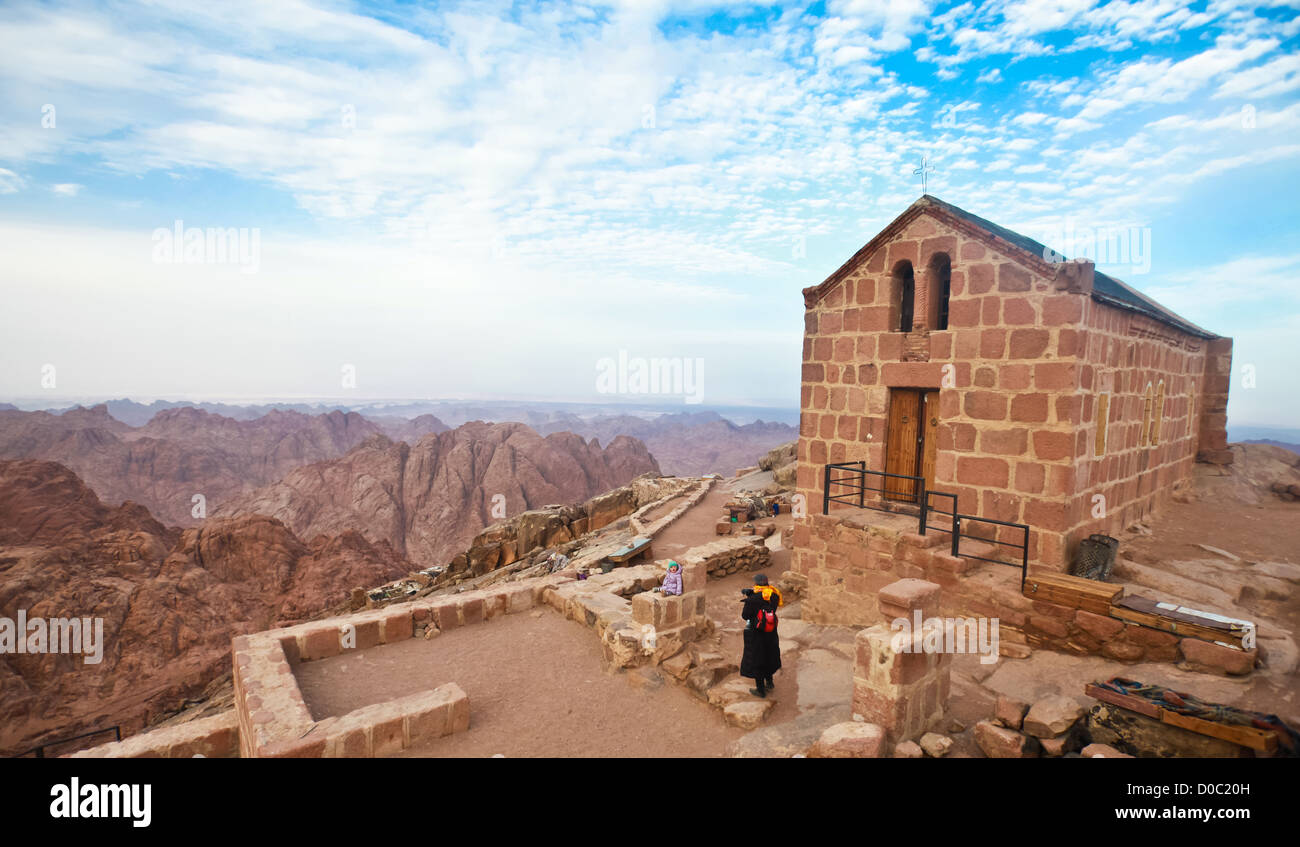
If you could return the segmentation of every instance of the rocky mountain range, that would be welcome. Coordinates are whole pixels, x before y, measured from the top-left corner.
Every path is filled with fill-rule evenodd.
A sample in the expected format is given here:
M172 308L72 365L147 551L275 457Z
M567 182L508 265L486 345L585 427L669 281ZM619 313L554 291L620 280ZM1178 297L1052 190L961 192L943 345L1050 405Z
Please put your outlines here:
M625 436L614 437L605 447L567 431L542 436L521 423L472 423L407 444L381 436L368 440L341 457L296 468L279 481L227 502L217 513L223 515L263 514L279 519L300 537L309 538L354 527L374 543L383 542L421 568L445 564L486 526L498 520L542 505L578 502L627 483L640 474L661 470L643 443Z
M28 619L70 618L103 619L99 662L87 663L83 654L29 652L0 654L0 747L13 753L46 739L119 724L127 735L161 714L175 709L229 669L230 639L235 635L303 620L346 599L352 589L406 574L411 566L385 544L372 544L362 534L348 530L303 541L275 518L257 515L207 519L202 526L182 530L164 526L138 503L107 507L73 471L54 462L0 460L0 616L16 622L20 609Z
M354 412L335 411L317 415L275 410L252 420L240 420L191 407L164 408L143 425L135 428L113 417L104 404L90 408L78 407L60 414L0 409L0 458L56 461L72 469L107 503L138 502L165 523L188 527L197 524L195 495L202 495L205 512L236 495L276 481L298 466L339 456L375 435L414 441L424 434L446 431L447 427L434 416L372 420Z
M777 446L797 438L799 428L783 423L757 421L741 426L712 411L705 412L665 414L650 418L627 415L604 415L586 419L573 416L565 416L539 426L537 431L545 433L565 430L607 442L616 435L630 436L643 442L658 461L664 473L676 475L698 475L717 473L729 476L740 468L752 465L756 457Z

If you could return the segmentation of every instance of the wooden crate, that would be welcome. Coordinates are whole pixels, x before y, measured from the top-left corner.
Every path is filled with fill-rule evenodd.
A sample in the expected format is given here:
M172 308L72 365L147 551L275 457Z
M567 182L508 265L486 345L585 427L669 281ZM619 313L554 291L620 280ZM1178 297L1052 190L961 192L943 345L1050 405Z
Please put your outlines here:
M1025 597L1036 600L1040 600L1075 609L1081 609L1103 616L1112 616L1112 604L1122 595L1124 587L1054 572L1044 573L1031 572L1026 578L1022 592Z

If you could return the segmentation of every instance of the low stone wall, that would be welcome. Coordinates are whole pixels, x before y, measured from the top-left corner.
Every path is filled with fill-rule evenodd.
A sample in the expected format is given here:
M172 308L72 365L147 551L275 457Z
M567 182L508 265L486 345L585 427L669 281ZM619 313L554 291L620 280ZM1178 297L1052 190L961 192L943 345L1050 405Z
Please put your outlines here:
M235 700L239 723L241 752L244 757L322 757L391 755L421 741L469 728L469 699L455 683L318 721L312 720L292 672L292 665L358 650L481 622L496 616L532 608L547 580L532 580L466 593L433 597L237 638L233 641Z
M595 629L601 640L603 660L611 667L628 668L643 664L658 664L681 651L683 647L709 631L711 624L705 612L705 570L701 563L682 563L683 595L666 597L651 590L661 584L668 562L664 560L654 564L620 568L582 580L567 579L542 590L542 600L565 616Z
M709 578L722 578L741 571L761 571L770 564L770 552L760 535L744 535L724 538L689 550L679 561L685 567L689 564L702 564Z
M65 758L237 758L240 754L238 717L234 709L217 715L137 734L122 741L105 744L68 754Z
M1243 651L1191 637L1184 637L1120 619L1023 596L1018 567L982 563L950 555L951 534L932 531L924 536L872 522L872 512L808 516L797 521L793 529L792 573L787 579L798 584L803 593L802 618L813 623L860 626L886 623L875 600L881 589L899 579L910 578L932 581L943 589L941 614L952 616L970 615L999 620L1001 654L1014 657L1025 657L1032 646L1083 655L1099 655L1125 662L1157 661L1179 663L1184 669L1241 676L1253 670L1257 650Z
M643 517L655 508L681 495L676 492L638 509L628 520L633 534L653 537L675 521L691 508L698 504L709 492L716 480L710 476L699 480L694 491L680 504L668 513L653 521L649 525L643 523Z

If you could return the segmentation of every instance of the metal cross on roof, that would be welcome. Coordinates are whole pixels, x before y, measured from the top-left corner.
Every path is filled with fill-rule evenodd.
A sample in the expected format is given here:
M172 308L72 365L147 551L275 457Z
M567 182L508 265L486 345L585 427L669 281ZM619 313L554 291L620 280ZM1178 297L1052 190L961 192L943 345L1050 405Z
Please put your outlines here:
M921 161L921 165L913 171L913 174L921 176L922 182L923 194L928 193L928 174L934 170L928 163L928 157L923 157Z

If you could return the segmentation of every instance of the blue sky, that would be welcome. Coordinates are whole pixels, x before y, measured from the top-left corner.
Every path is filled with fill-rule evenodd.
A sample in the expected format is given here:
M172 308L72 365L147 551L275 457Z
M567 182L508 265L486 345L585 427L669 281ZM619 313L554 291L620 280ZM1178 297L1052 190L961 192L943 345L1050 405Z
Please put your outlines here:
M803 287L818 283L921 193L914 168L927 157L930 193L1073 254L1067 233L1133 233L1143 247L1100 266L1209 329L1236 338L1232 422L1300 426L1300 380L1292 363L1300 327L1300 55L1297 5L1223 2L835 2L783 5L665 0L606 3L224 3L201 6L157 0L143 3L9 4L0 9L0 226L6 306L0 313L0 396L395 397L466 395L595 400L598 362L619 355L704 360L705 402L797 405ZM157 262L155 231L182 225L257 230L257 264ZM44 366L56 366L56 384L41 386Z

